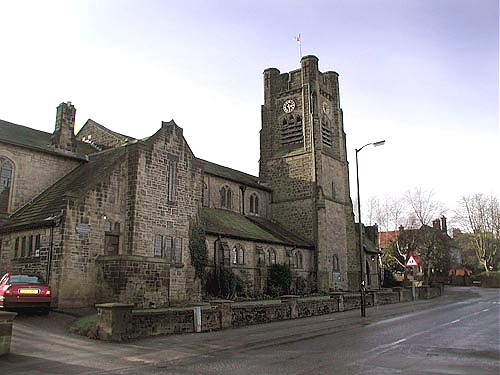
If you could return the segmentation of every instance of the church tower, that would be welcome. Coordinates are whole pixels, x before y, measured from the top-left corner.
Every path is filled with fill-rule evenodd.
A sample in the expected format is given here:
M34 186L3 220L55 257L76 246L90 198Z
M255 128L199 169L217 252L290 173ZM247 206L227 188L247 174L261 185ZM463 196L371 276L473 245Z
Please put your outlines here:
M318 290L325 291L332 289L356 289L359 278L352 205L349 193L349 183L345 136L339 98L338 74L332 71L321 73L318 68L318 59L314 56L306 56L301 59L301 68L282 75L278 69L271 68L264 71L264 104L262 108L262 128L260 134L260 158L259 173L261 182L273 189L271 208L272 219L315 244L315 267Z

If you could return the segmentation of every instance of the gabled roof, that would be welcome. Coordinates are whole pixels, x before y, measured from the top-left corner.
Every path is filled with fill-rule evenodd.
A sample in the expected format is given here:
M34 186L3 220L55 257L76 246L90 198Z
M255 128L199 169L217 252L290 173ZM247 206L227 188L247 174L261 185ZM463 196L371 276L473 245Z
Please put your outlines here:
M98 128L104 132L107 133L117 139L121 140L122 143L135 140L135 138L126 135L113 131L91 119L88 119L86 122L76 135L77 139L78 138L80 133L87 127L90 126L94 126Z
M197 158L198 161L202 166L205 172L205 173L209 174L249 186L264 190L271 191L271 189L259 183L258 177L242 172L226 167L201 159Z
M246 240L290 246L306 248L313 248L313 245L307 241L289 232L278 224L263 218L246 216L230 211L211 208L202 208L202 217L205 223L207 233Z
M124 146L107 150L91 155L88 162L81 165L53 185L48 188L14 213L10 217L1 228L1 232L6 232L36 227L51 226L54 220L66 206L68 198L82 197L89 190L107 176L111 168L126 152L126 147Z
M19 125L2 120L0 120L0 142L2 142L18 146L67 157L81 159L88 155L95 153L96 151L92 146L84 142L76 140L76 153L73 154L58 150L51 146L52 134L42 131Z

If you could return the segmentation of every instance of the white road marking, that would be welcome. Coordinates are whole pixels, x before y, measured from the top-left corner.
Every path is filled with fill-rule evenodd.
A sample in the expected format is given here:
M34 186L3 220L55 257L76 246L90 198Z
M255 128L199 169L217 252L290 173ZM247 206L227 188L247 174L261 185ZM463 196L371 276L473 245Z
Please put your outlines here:
M394 342L388 345L396 345L401 343L407 341L406 339L401 339L399 340Z

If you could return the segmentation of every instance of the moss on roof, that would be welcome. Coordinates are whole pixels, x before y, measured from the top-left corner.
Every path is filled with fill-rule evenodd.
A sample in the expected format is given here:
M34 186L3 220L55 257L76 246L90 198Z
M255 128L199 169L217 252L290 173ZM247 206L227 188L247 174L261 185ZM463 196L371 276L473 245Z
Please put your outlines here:
M203 168L205 173L220 177L239 183L265 190L271 191L271 189L259 183L258 177L223 166L202 159L196 158Z
M313 247L310 243L288 232L277 224L262 218L257 219L239 214L231 211L209 208L202 208L202 216L206 225L206 229L208 233L237 238L298 247Z
M76 140L76 153L73 155L58 151L50 146L52 141L52 134L20 125L14 124L0 119L0 142L3 142L23 147L29 148L48 153L60 155L66 157L75 157L80 159L98 151L90 145L81 141Z

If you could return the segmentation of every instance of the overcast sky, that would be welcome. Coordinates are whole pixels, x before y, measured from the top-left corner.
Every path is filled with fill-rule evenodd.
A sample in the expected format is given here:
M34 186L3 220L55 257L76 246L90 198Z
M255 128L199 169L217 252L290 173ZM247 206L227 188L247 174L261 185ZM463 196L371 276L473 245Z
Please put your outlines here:
M407 0L211 1L123 0L37 1L2 1L0 5L0 119L50 132L54 130L56 107L60 102L71 101L77 106L76 131L90 118L117 132L139 138L155 134L163 121L176 120L196 156L252 174L258 175L260 111L263 100L262 72L271 66L285 72L299 68L299 52L294 37L301 33L303 55L313 54L319 58L320 71L338 71L350 169L355 165L355 149L367 143L385 139L386 146L365 149L359 154L362 201L370 196L396 196L416 187L435 191L436 197L451 209L462 195L480 193L500 195L499 56L499 17L498 0ZM351 170L351 196L355 196L355 173Z

